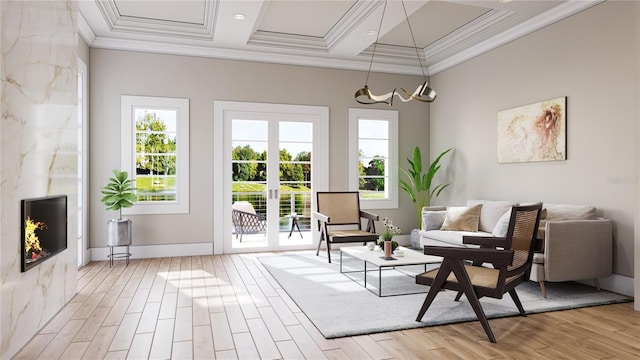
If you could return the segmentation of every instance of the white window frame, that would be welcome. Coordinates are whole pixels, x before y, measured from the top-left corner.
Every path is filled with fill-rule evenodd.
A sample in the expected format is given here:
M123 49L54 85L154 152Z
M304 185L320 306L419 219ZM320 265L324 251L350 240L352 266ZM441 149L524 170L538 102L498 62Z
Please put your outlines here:
M189 99L122 95L121 100L121 166L123 170L129 172L131 178L135 178L136 169L135 156L135 108L150 108L172 110L177 111L176 138L176 201L136 202L132 208L123 208L122 212L126 215L145 214L180 214L189 213Z
M359 173L358 169L359 155L359 120L379 120L388 122L388 153L389 157L388 162L388 186L384 186L387 197L384 199L369 199L361 198L360 204L362 209L393 209L398 208L398 110L361 109L355 108L349 108L349 189L352 191L359 191Z

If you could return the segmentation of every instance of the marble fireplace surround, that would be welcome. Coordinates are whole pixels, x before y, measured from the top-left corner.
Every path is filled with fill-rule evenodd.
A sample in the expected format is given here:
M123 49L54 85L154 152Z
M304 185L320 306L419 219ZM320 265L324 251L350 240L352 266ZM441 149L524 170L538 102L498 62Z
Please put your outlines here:
M77 161L78 157L77 88L77 3L72 1L0 1L0 55L2 87L0 110L3 116L1 125L0 204L0 271L1 280L0 297L0 336L1 340L0 359L12 358L35 334L46 326L56 326L48 321L76 294L77 280L77 240ZM68 195L67 226L68 248L26 272L21 272L21 199L53 195L64 194Z

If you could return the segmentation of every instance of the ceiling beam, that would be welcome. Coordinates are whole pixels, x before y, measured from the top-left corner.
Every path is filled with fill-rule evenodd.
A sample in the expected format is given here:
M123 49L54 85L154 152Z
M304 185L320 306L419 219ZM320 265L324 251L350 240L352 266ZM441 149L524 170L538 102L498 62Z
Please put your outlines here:
M402 2L397 0L388 0L385 10L385 0L379 0L375 1L359 0L349 11L333 29L329 33L326 38L328 47L328 51L332 54L343 56L356 56L373 44L377 37L381 38L387 33L407 19L402 6ZM406 8L407 16L411 16L416 11L429 2L429 0L412 0L403 2ZM383 13L384 9L384 18L380 29L379 34L367 34L371 30L378 31Z
M262 17L268 5L268 1L264 0L241 1L233 0L218 0L218 5L213 40L214 45L228 47L244 47L248 42L251 36L257 29L260 23ZM242 21L234 18L234 14L242 14L246 16Z

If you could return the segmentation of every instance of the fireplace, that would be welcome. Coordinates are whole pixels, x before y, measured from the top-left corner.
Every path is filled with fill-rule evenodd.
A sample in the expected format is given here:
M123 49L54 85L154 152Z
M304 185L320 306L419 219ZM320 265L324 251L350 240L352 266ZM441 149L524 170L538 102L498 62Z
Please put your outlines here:
M21 241L21 269L23 273L67 248L67 195L58 195L45 197L26 199L21 201L22 208Z

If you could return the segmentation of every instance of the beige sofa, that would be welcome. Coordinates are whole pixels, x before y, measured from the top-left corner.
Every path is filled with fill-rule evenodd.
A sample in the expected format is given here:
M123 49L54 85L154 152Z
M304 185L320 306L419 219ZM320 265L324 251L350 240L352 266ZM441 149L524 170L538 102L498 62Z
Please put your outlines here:
M599 290L598 278L610 275L612 271L612 220L597 217L595 207L591 206L556 204L544 204L542 217L538 234L538 244L534 258L530 279L539 283L544 297L546 297L544 282L555 282L594 279L596 288ZM420 245L471 247L476 246L462 244L462 237L466 235L479 236L505 236L511 207L518 204L510 201L468 200L465 207L442 207L435 206L423 208ZM474 229L474 221L478 228ZM445 227L453 230L443 230ZM456 219L452 224L451 219Z

